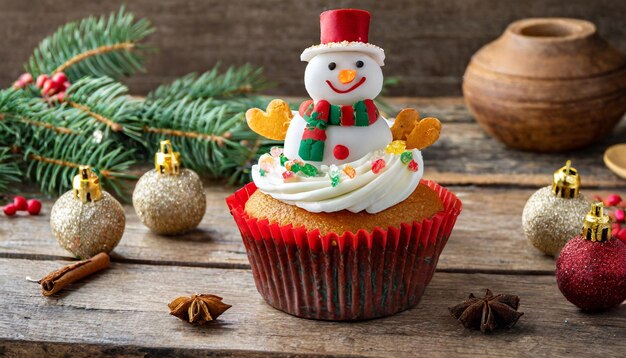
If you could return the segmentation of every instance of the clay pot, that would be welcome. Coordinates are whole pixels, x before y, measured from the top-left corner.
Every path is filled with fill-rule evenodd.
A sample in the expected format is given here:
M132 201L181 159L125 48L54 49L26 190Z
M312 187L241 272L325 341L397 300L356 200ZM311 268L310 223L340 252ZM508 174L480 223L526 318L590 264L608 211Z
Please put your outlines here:
M469 109L480 125L490 134L510 147L537 152L551 152L568 150L585 146L607 136L626 111L626 57L598 36L594 24L587 21L563 18L535 18L521 20L511 24L499 38L483 47L473 56L464 76L463 91Z

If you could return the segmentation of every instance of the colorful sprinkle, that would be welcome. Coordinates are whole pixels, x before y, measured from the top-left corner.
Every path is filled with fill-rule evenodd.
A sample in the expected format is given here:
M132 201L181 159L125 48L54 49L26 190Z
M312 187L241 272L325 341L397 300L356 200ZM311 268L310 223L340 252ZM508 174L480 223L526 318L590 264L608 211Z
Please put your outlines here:
M266 171L264 169L260 169L259 172L262 178L263 177L266 175Z
M332 187L336 187L340 182L340 173L338 167L335 165L331 165L328 172L331 182Z
M387 146L385 150L387 153L394 154L398 155L404 152L406 148L406 142L401 140L396 140L394 141L393 141Z
M283 148L282 147L278 147L274 146L276 147L272 147L270 151L271 156L277 158L281 156L282 156L283 152Z
M343 169L344 173L350 178L352 179L353 178L356 176L356 171L352 166L348 165L346 165Z
M286 171L282 173L282 176L284 180L284 182L289 182L294 181L298 178L297 177L292 171Z
M280 157L280 162L281 166L285 166L285 163L288 162L288 158L285 155L281 154Z
M410 171L417 172L419 168L418 163L413 160L411 160L408 164L408 168Z
M412 151L406 151L401 154L401 162L404 164L406 164L413 160L413 155Z
M313 165L307 163L302 167L301 172L307 176L311 176L309 177L315 176L319 173L318 172L317 168Z
M259 164L260 168L264 170L266 172L271 172L275 164L275 159L271 156L267 154L263 154L260 158L259 160Z
M385 160L381 158L376 160L372 163L372 171L376 174L377 174L382 171L386 164Z

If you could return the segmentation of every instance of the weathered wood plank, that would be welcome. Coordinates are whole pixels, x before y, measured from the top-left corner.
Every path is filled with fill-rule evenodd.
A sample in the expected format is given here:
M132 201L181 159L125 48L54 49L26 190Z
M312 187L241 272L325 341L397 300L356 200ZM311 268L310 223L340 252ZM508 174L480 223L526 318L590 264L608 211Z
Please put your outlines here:
M534 189L507 189L456 187L451 189L464 201L464 209L458 220L452 235L439 261L438 269L445 271L465 271L502 272L513 271L551 273L554 269L554 259L545 256L531 246L524 237L521 228L521 213L526 200L533 193ZM223 200L233 189L212 185L206 189L208 204L207 214L197 231L178 237L166 237L153 234L141 224L131 207L126 205L127 223L124 237L112 256L115 261L194 266L249 268L241 237ZM49 228L49 214L52 202L45 200L42 215L36 217L28 216L17 217L9 220L5 218L0 226L0 257L34 257L50 255L58 258L69 256L57 243Z
M256 291L250 271L123 264L113 264L111 268L51 298L42 297L37 285L25 281L24 276L41 276L65 262L0 259L0 341L0 351L7 355L42 352L47 343L37 342L55 342L54 352L60 354L68 352L81 356L127 352L124 347L131 346L131 353L150 352L159 356L173 356L189 350L203 350L206 355L218 355L279 352L304 355L422 356L557 356L578 355L612 357L620 356L626 348L626 306L601 314L583 314L560 295L552 276L540 276L436 273L422 301L416 308L388 318L356 323L333 323L299 319L275 310L264 303ZM447 307L461 301L468 293L485 287L519 295L524 316L513 329L485 336L478 332L465 330L448 315ZM195 292L210 292L220 295L233 306L214 324L203 327L190 326L168 315L166 303L178 296ZM86 344L89 348L83 353L76 349Z
M304 4L288 4L279 0L195 0L153 1L149 0L92 2L76 1L31 1L25 2L2 0L0 4L0 33L4 45L0 51L0 83L7 86L21 73L23 64L39 41L65 22L94 14L105 14L118 8L121 3L127 2L130 10L153 21L159 31L148 41L161 50L152 56L147 74L138 76L128 81L135 93L145 93L159 84L191 71L202 71L218 62L228 65L250 62L264 67L268 76L278 84L275 93L305 95L302 81L304 64L299 61L299 55L304 48L319 42L318 14L323 10L338 7L357 7L373 11L370 41L385 48L387 55L385 75L402 77L402 82L391 92L396 95L413 95L432 96L460 94L461 77L471 55L483 45L501 34L508 23L520 18L553 16L589 19L597 24L600 34L626 52L626 28L622 14L626 12L626 3L607 0L596 1L572 0L565 5L559 0L535 0L511 2L504 6L497 0L451 0L440 2L429 0L369 1L345 0L340 2L324 0L308 1Z

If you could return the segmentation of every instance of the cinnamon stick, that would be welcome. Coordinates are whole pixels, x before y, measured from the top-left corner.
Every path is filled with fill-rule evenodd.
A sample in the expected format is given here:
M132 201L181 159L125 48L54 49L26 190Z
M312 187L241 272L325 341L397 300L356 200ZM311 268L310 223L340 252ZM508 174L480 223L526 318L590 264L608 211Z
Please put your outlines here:
M110 262L109 254L102 252L89 259L65 266L57 270L52 272L38 281L42 288L42 294L45 296L49 296L58 292L72 283L108 267Z

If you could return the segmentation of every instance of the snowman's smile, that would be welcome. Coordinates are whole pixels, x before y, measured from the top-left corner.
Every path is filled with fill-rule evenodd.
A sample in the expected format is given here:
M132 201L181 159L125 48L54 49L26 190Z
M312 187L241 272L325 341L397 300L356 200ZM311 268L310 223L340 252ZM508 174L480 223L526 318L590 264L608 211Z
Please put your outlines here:
M362 77L358 82L351 87L346 90L342 90L335 87L330 80L326 80L327 83L331 89L337 93L343 94L348 93L352 91L360 86L366 81L366 77Z

